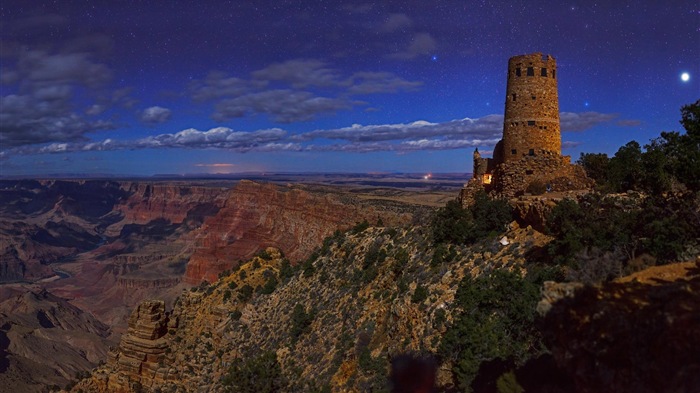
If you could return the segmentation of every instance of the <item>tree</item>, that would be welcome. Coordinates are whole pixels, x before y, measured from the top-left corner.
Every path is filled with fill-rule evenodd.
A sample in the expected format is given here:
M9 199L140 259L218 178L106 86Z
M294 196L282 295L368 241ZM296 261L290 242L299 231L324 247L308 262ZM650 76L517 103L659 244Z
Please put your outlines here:
M641 147L637 141L631 141L619 149L609 163L608 168L607 182L612 191L623 192L629 190L639 190L643 176L642 161L642 154Z
M606 153L582 153L576 163L582 167L589 178L595 180L598 185L604 185L607 180L607 173L610 160Z

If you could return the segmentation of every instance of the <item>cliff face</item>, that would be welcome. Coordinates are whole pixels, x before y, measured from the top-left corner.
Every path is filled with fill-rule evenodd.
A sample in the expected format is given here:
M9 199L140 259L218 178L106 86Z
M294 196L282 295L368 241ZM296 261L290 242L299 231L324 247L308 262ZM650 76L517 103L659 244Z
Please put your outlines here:
M139 182L132 183L122 183L121 188L130 196L115 206L115 210L123 214L125 223L145 224L156 219L164 219L172 223L179 224L188 219L199 224L206 216L214 214L221 206L227 197L227 189L216 187L207 187Z
M13 392L42 391L42 387L53 385L65 386L79 372L84 372L96 366L98 362L106 357L108 327L94 318L66 301L44 290L11 291L3 295L8 299L0 303L0 375L5 386L12 386Z
M394 211L385 207L346 196L344 201L337 195L326 193L317 193L269 184L262 184L243 180L233 189L223 208L214 216L206 220L198 234L192 255L188 264L185 279L189 284L199 284L202 280L215 281L218 274L237 265L238 261L250 258L257 251L265 247L277 247L293 262L298 262L308 257L317 245L336 230L344 230L364 220L374 223L380 218L386 224L397 224L409 222L411 215L408 211Z

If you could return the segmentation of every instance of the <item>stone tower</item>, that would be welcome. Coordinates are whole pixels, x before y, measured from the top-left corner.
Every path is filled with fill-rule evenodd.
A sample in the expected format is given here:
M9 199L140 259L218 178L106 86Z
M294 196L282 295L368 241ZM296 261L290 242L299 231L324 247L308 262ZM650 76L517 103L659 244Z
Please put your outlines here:
M510 57L508 65L507 90L505 105L504 125L503 129L502 160L506 162L519 160L524 156L542 155L548 152L561 154L561 141L556 72L556 60L551 56L538 53Z
M530 192L576 190L590 187L593 182L587 178L582 168L571 164L571 158L561 154L561 138L557 84L557 74L556 61L552 56L535 53L510 57L508 64L508 69L503 136L493 149L493 158L482 158L477 149L474 154L474 176L463 188L459 196L464 206L472 202L474 193L484 189L496 196L509 197L518 196Z

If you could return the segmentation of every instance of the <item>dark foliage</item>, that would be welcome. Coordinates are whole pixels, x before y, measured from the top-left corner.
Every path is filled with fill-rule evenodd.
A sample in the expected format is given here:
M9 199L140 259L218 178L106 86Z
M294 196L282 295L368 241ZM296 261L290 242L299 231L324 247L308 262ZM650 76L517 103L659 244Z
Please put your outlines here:
M609 280L622 274L631 272L628 263L643 254L650 254L660 263L682 259L687 248L700 237L700 216L698 202L693 195L686 195L648 198L643 201L628 200L603 196L599 194L589 194L577 202L570 199L566 199L557 204L550 213L547 220L547 231L556 238L548 244L548 251L554 263L571 266L572 270L569 279L587 282L597 282Z
M291 324L290 328L289 333L292 343L296 343L299 337L309 329L312 322L314 318L314 313L312 312L307 313L303 306L300 304L296 304L293 310L291 317Z
M504 229L504 226L512 220L512 209L506 200L492 199L484 192L480 192L475 195L475 202L467 209L462 208L458 201L450 201L434 215L431 226L434 243L470 244L480 239L499 232Z
M221 380L227 392L246 393L275 393L281 391L286 385L281 368L274 351L267 351L255 357L244 360L239 358L234 360L231 365L226 376Z
M542 351L539 334L534 326L536 304L539 299L539 286L515 273L501 270L497 270L489 274L477 278L465 277L460 284L455 299L456 305L460 310L440 343L439 354L444 361L451 361L456 384L464 391L470 391L472 381L476 376L483 361L498 359L510 359L518 365Z

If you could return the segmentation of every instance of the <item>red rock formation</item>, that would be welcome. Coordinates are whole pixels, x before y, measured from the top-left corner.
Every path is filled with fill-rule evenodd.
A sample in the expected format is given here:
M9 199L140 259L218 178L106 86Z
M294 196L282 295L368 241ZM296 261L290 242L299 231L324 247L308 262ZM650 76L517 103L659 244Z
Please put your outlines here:
M243 180L233 190L230 197L217 215L206 220L196 241L194 251L187 267L185 281L191 284L197 284L204 280L211 282L215 281L219 273L236 265L238 261L249 258L257 251L266 247L279 248L293 263L305 259L322 240L338 229L344 230L363 220L373 223L380 217L385 224L389 225L407 222L411 218L409 213L399 213L351 198L343 199L337 194L318 193Z
M119 205L114 208L125 215L123 222L143 224L159 218L164 218L173 223L182 223L193 208L205 204L209 204L213 207L220 207L227 195L226 188L212 187L186 186L182 185L138 182L139 183L123 183L121 187L131 195Z

